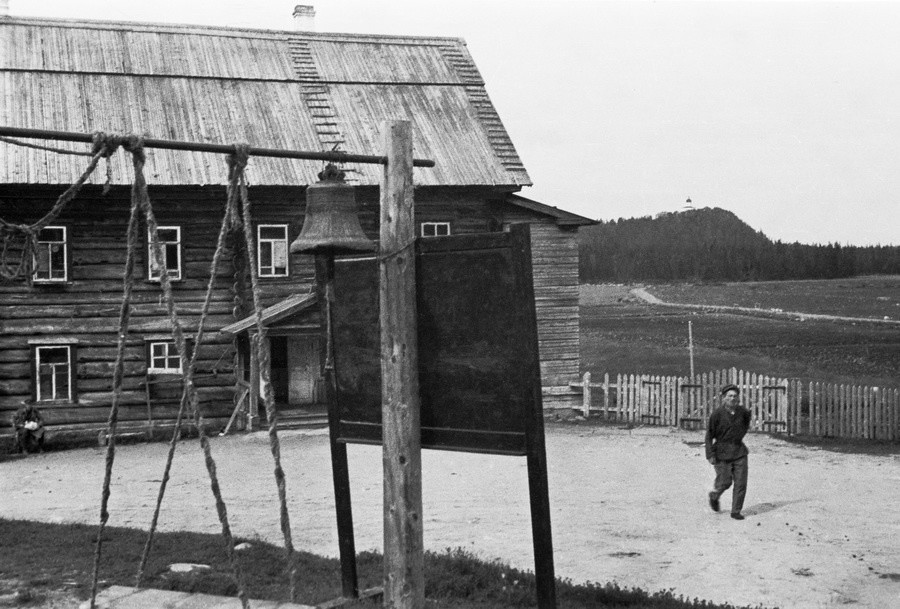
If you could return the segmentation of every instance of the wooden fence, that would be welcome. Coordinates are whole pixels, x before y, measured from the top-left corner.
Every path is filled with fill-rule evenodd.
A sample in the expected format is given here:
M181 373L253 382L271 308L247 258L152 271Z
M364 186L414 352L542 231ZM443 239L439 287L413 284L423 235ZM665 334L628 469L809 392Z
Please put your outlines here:
M607 420L639 424L664 425L698 429L703 427L711 412L719 403L719 391L724 385L733 383L741 389L741 403L751 411L751 431L777 432L795 435L892 440L900 440L900 390L896 389L816 383L805 384L798 381L755 374L731 368L688 377L642 375L604 375L602 382L593 382L588 372L580 383L570 383L571 388L582 391L582 415L587 416L598 415Z

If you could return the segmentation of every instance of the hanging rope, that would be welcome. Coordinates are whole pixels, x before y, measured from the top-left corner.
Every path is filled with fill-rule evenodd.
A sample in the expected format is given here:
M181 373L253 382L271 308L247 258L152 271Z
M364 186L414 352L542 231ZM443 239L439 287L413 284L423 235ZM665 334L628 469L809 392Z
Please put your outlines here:
M250 218L250 203L244 170L247 164L249 146L239 144L228 158L229 180L227 203L212 263L207 291L201 313L194 353L188 358L185 335L176 311L169 275L164 271L159 278L182 367L185 371L183 392L150 530L137 575L137 587L141 586L148 557L150 553L185 408L189 404L200 439L226 547L243 609L250 609L243 578L234 550L234 542L216 472L216 466L199 408L199 396L193 382L195 367L209 311L216 275L229 231L242 225L249 263L257 331L252 344L260 365L269 430L270 445L275 464L275 474L281 507L280 514L290 576L291 600L295 602L297 591L297 572L287 507L285 478L280 456L280 445L277 434L277 417L269 374L270 355L265 346L265 330L262 320L257 268ZM114 136L98 133L94 136L91 160L83 174L60 196L47 214L34 224L13 224L0 218L0 236L3 240L0 252L0 279L19 278L28 270L39 232L57 218L93 172L101 159L107 159L107 179L103 194L108 190L111 179L110 157L120 146L131 153L134 171L123 280L123 299L120 307L116 360L114 365L112 402L107 424L107 444L104 478L101 496L100 521L95 547L90 607L95 609L104 530L109 518L108 506L111 493L111 476L114 462L118 414L124 371L124 356L130 319L139 223L138 218L142 211L147 224L153 255L158 261L165 258L157 232L158 227L148 194L143 169L146 161L142 137L134 136ZM18 263L9 265L10 245L16 234L23 240ZM0 137L0 141L68 154L88 154L25 143Z
M93 152L86 152L35 144L12 138L6 137L0 137L0 141L10 144L22 147L26 147L35 149L48 151L66 155L93 156Z
M250 609L243 576L234 548L234 541L228 520L226 507L222 497L215 462L213 458L210 444L198 405L198 399L192 378L186 374L184 381L184 393L191 396L192 414L204 455L205 463L209 475L211 489L215 498L216 508L222 529L222 534L233 575L238 587L238 595L244 609ZM175 308L170 279L164 268L159 277L173 334L183 370L191 372L191 365L187 358L186 342L183 330ZM151 246L156 260L164 260L164 254L157 234L158 226L147 192L142 170L135 176L142 184L141 203L151 240Z
M168 452L167 458L149 531L138 570L135 587L140 588L143 582L146 566L152 547L162 503L170 476L171 467L180 432L186 406L190 401L191 413L199 409L197 392L188 393L188 384L185 383ZM232 226L233 213L232 208L234 203L230 197L226 202L225 212L221 224L216 247L210 267L209 279L200 317L194 349L185 376L193 379L198 355L203 341L206 322L214 289L217 270L225 249L225 243L227 235Z
M280 443L277 433L277 412L275 408L273 391L270 379L270 354L265 342L266 330L262 320L262 308L250 209L251 205L249 198L245 170L248 160L249 145L235 145L235 153L228 156L229 174L229 201L240 196L243 230L250 272L256 331L251 343L257 358L263 390L263 396L267 416L270 447L274 462L274 474L278 490L280 505L280 523L285 545L286 559L289 573L291 602L296 602L298 576L287 505L285 476L281 463Z
M210 271L210 278L201 315L195 349L185 377L191 378L201 343L207 315L214 287L215 277L224 247L227 234L237 224L241 224L241 219L238 209L238 196L244 191L238 187L239 180L244 184L243 172L247 163L246 147L236 147L237 153L228 157L229 183L226 206ZM270 440L276 465L276 479L278 484L281 507L281 519L291 579L291 600L296 601L296 566L287 509L284 475L280 462L280 447L275 429L270 425ZM188 396L187 381L176 421L176 429L173 435L150 529L138 572L136 587L140 587L143 579L157 524L162 501L168 480L182 416ZM192 412L199 413L197 401L197 391L190 395ZM249 246L250 267L255 270L255 261L252 256L253 248ZM267 414L275 408L268 408L272 402L267 402ZM255 295L260 288L255 284ZM258 297L255 304L259 312ZM249 197L243 196L244 201L249 201ZM274 417L270 415L270 421L274 421Z
M124 356L124 346L130 308L131 287L133 286L134 244L137 240L137 212L142 211L148 227L153 254L157 260L164 260L162 247L157 234L158 226L147 191L147 185L143 173L145 158L142 140L136 137L130 137L125 146L132 154L135 178L132 187L132 219L129 224L129 252L126 258L125 290L120 318L119 345L114 372L114 389L113 402L108 423L109 441L107 450L106 469L101 502L101 524L97 540L91 598L91 608L95 609L100 560L102 551L102 533L108 518L107 506L110 493L110 481L115 452L115 435ZM227 517L227 510L223 501L216 473L216 467L198 408L194 407L193 413L203 449L227 553L238 588L238 595L244 609L250 608L241 571L236 559L233 539ZM164 268L160 278L173 334L183 369L188 372L185 377L184 395L190 395L192 407L197 403L191 372L195 358L188 362L185 335L175 308L169 276Z
M109 518L108 508L111 474L115 456L115 443L119 402L124 371L124 354L129 323L134 279L134 268L138 238L138 214L140 201L133 186L129 222L127 232L126 258L123 283L123 297L119 312L117 353L113 375L113 398L107 425L108 431L108 439L105 463L105 471L101 499L100 522L96 540L91 591L91 609L95 609L104 528ZM136 158L135 147L130 149ZM131 146L137 146L138 142L132 142Z
M93 173L101 159L110 157L124 141L121 137L98 132L93 135L93 145L90 153L91 159L81 176L59 196L50 211L37 221L31 224L15 224L0 218L0 239L2 243L0 250L0 280L13 281L23 278L31 279L33 275L31 269L35 247L40 231L54 221L77 194L83 185ZM21 141L21 145L44 148L58 152L57 149L28 144ZM15 241L21 241L21 246L11 247ZM11 261L17 254L19 261ZM109 172L107 178L107 184L110 178ZM10 141L7 137L2 141Z

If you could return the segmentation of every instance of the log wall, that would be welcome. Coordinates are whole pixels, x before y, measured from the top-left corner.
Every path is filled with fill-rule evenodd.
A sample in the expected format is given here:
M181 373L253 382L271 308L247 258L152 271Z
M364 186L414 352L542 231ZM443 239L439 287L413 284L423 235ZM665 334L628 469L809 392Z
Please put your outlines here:
M571 408L577 406L580 398L568 391L569 383L578 379L580 372L580 340L578 260L577 230L561 228L548 218L538 219L524 211L514 211L507 209L503 217L504 223L527 222L531 224L532 261L542 378L544 409Z
M71 341L75 346L76 402L41 403L48 424L104 423L108 415L126 246L125 231L129 210L129 189L117 186L104 196L99 187L86 187L53 224L68 227L69 281L63 285L28 285L24 282L0 284L0 432L9 426L12 413L33 397L33 341ZM566 384L579 374L577 255L576 231L559 229L551 219L500 203L504 195L488 188L424 188L416 190L416 221L451 222L453 235L502 230L505 223L532 222L532 249L543 386ZM185 331L195 335L225 201L223 187L150 187L158 224L182 226L182 280L172 283L177 306ZM146 228L142 224L130 330L127 341L120 421L171 420L177 411L178 379L148 377L145 347L148 337L164 337L171 331L158 281L147 281ZM223 425L230 417L235 396L234 346L231 337L219 336L217 330L249 313L251 301L245 263L233 256L240 243L230 241L217 275L205 342L201 348L196 372L204 416L212 425ZM251 189L254 223L289 223L289 241L297 238L303 223L304 188L259 187ZM0 186L0 217L13 222L32 223L49 210L62 188ZM260 280L264 307L298 292L308 290L314 275L311 257L292 254L290 278ZM361 224L371 238L378 239L378 188L358 188Z
M68 283L30 286L23 282L0 284L0 427L9 425L12 413L33 397L33 343L71 342L75 346L74 402L43 402L39 405L49 425L105 423L112 395L112 381L126 249L125 232L129 211L129 189L115 187L105 196L96 188L86 187L53 224L67 226L70 262ZM146 344L149 338L163 339L172 331L159 283L147 279L146 227L141 226L119 416L122 421L157 421L175 418L180 394L180 378L147 374ZM172 283L180 321L188 335L196 334L225 201L223 188L150 188L158 224L182 226L182 279ZM233 338L219 335L218 329L235 320L236 282L231 239L218 269L204 340L197 361L196 375L203 415L212 426L223 425L232 413L235 383ZM267 189L254 192L254 222L289 223L290 239L296 237L302 223L298 200L300 189ZM60 190L32 187L17 190L6 187L0 195L2 218L16 222L32 222L48 211ZM313 272L305 257L294 256L289 279L263 279L261 283L266 305L308 287Z

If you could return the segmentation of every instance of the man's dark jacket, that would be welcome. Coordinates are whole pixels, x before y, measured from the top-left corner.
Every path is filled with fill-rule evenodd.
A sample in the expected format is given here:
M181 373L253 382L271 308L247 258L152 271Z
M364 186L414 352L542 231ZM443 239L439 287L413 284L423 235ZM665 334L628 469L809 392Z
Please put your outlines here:
M709 419L705 440L706 460L714 458L718 461L731 461L747 455L749 451L743 443L743 439L749 428L751 417L749 410L739 405L735 406L733 414L723 404L713 412Z

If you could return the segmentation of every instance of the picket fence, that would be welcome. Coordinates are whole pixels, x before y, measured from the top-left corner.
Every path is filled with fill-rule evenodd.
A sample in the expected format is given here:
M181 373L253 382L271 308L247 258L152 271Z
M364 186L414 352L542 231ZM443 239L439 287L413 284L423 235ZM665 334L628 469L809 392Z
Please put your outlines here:
M598 415L605 420L637 424L672 426L697 429L702 428L714 408L720 403L719 392L725 384L736 384L741 390L741 403L751 411L751 431L830 437L900 440L900 389L821 383L802 383L797 380L771 377L730 368L688 377L649 375L603 375L603 382L593 382L590 373L585 373L582 381L569 385L583 394L581 412L585 417Z

